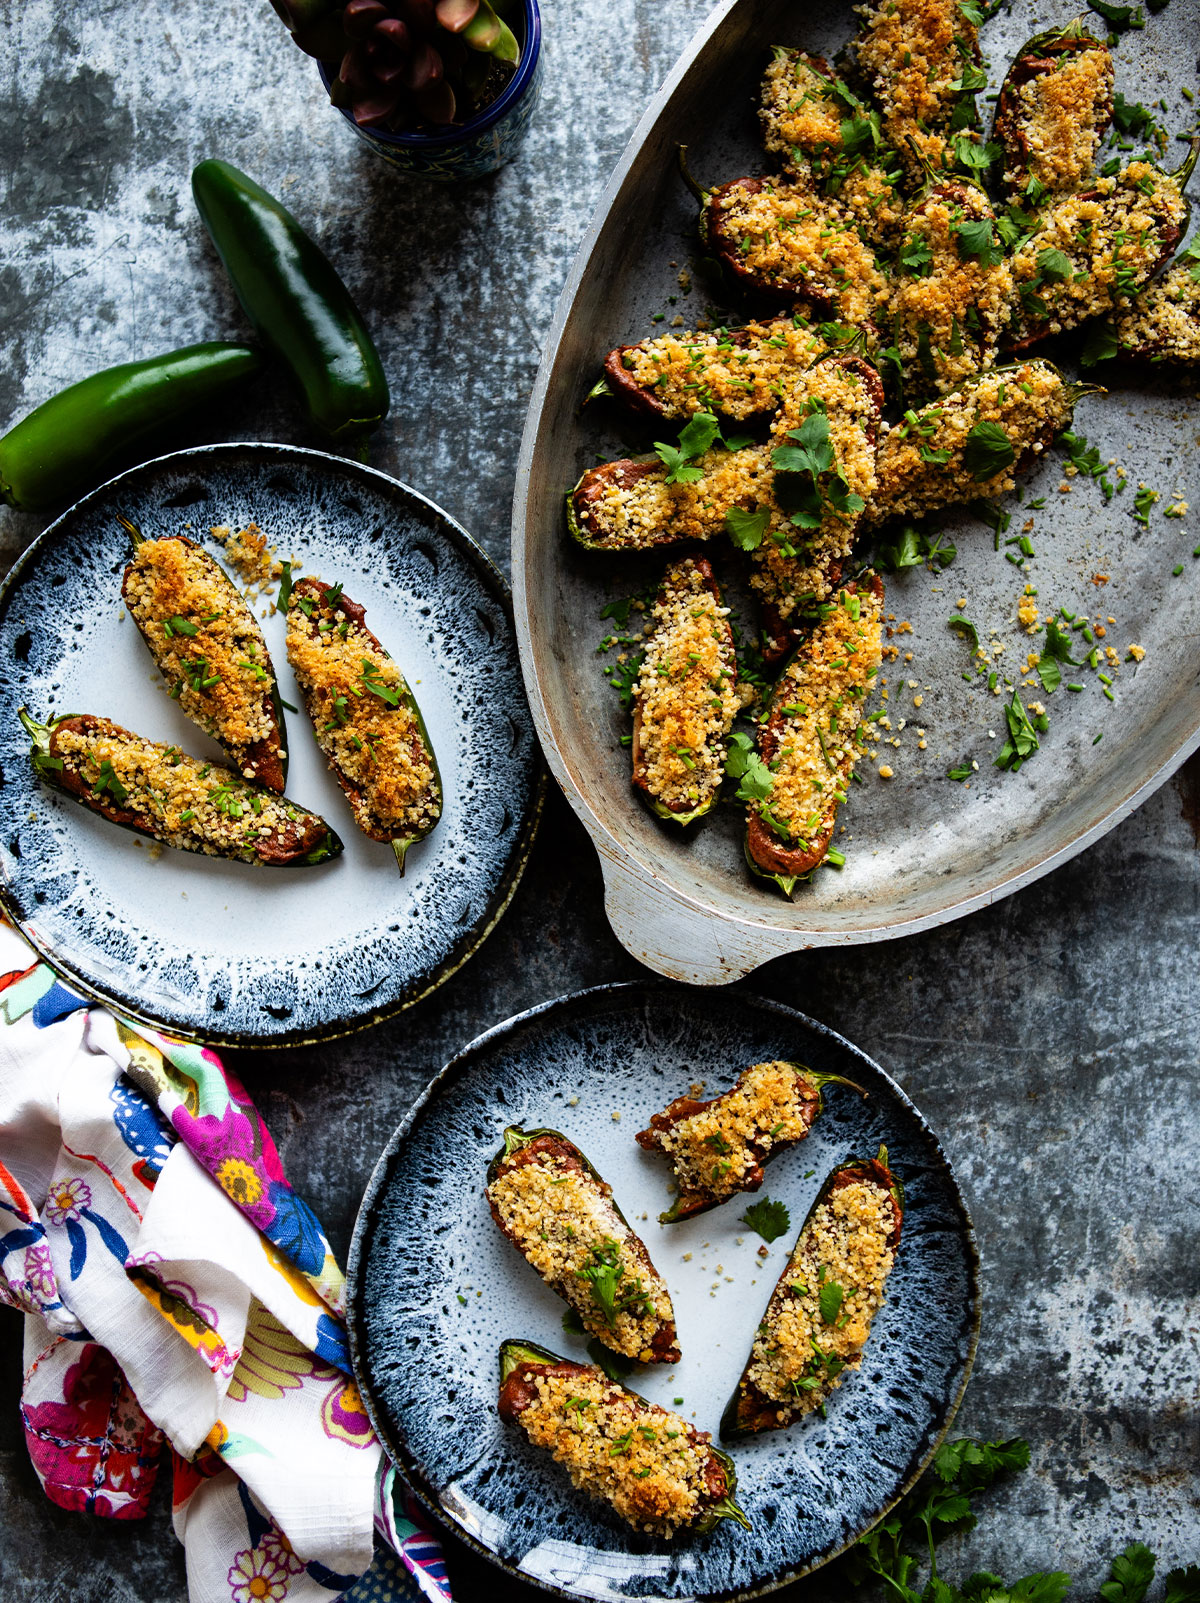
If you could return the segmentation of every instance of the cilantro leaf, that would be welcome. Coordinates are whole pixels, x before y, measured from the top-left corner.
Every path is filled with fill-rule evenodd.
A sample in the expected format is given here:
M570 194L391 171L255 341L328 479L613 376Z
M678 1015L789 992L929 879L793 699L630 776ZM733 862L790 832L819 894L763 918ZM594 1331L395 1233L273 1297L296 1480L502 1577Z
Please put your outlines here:
M1145 26L1144 15L1140 7L1108 4L1106 0L1087 0L1089 8L1104 19L1114 32L1121 33L1130 28L1139 29Z
M598 1366L610 1380L619 1383L629 1376L636 1366L636 1361L606 1347L596 1337L587 1343L587 1353L592 1362Z
M993 765L1004 771L1018 772L1022 764L1041 746L1036 731L1015 688L1010 702L1004 709L1009 734Z
M561 1319L561 1326L564 1333L573 1336L585 1336L585 1328L578 1312L574 1307L568 1306Z
M968 432L963 450L963 463L971 478L977 482L990 479L1014 462L1016 453L1004 429L997 423L985 421L977 424Z
M992 218L958 224L952 229L956 236L959 253L964 258L977 259L984 268L995 265L1002 261L1003 251L996 237Z
M963 638L974 652L979 649L978 633L975 624L960 614L954 614L948 621L948 627Z
M1060 283L1068 280L1074 275L1074 268L1070 258L1061 249L1042 249L1037 256L1037 283Z
M1070 1576L1063 1572L1036 1572L1009 1584L1006 1595L1015 1603L1061 1603L1070 1585Z
M602 620L610 618L614 620L619 628L627 627L634 597L627 597L619 600L612 601L603 606L599 615Z
M1080 356L1081 365L1087 367L1093 366L1101 361L1111 359L1119 353L1120 343L1114 327L1106 321L1100 321L1091 325L1086 335Z
M1043 688L1048 694L1052 694L1060 685L1062 681L1062 675L1058 660L1053 656L1043 652L1037 666L1037 674Z
M932 252L927 242L915 236L910 235L903 245L898 258L900 267L915 276L925 276L930 272L932 265Z
M282 566L282 574L278 590L276 603L277 609L280 613L286 613L290 602L292 590L292 566L290 561L283 561Z
M1108 1603L1142 1603L1154 1575L1155 1558L1148 1548L1140 1542L1133 1542L1111 1561L1111 1578L1100 1586L1100 1596Z
M748 1207L741 1221L768 1243L771 1243L790 1229L790 1214L784 1203L765 1197Z
M738 549L748 552L758 549L765 535L770 518L769 508L760 508L750 513L733 506L725 515L724 530Z
M1200 235L1197 235L1181 254L1180 262L1190 262L1189 276L1195 281L1200 282Z
M968 761L951 768L947 773L947 778L957 782L962 782L971 778L973 771L972 764Z
M834 455L830 437L829 421L827 415L820 411L811 413L799 427L788 432L788 439L797 443L776 448L772 454L772 462L777 471L791 473L810 473L815 479L833 467Z
M825 1324L832 1324L836 1322L844 1300L844 1290L838 1283L827 1280L819 1288L818 1301L821 1317Z
M984 143L974 140L968 135L963 135L956 140L954 146L956 158L961 165L970 169L982 176L986 174L1002 154L1002 147L998 142L990 141Z
M1190 1564L1185 1568L1175 1568L1168 1572L1165 1578L1165 1590L1162 1603L1200 1603L1200 1565Z
M741 731L735 731L730 737L725 766L726 775L740 781L735 794L738 799L749 802L762 802L768 798L773 788L774 778L756 750L752 737Z
M880 547L877 553L877 565L887 571L896 572L923 565L924 554L921 548L921 533L912 525L904 525L900 531L895 544Z
M1071 643L1069 635L1061 629L1055 620L1051 618L1046 625L1046 641L1042 656L1054 659L1061 663L1072 666L1082 666L1071 655Z
M689 458L701 456L710 448L720 432L719 422L714 414L704 411L696 412L682 430L679 437L679 446Z
M703 456L719 435L719 422L713 413L696 412L681 431L678 446L656 441L652 447L668 470L666 480L667 484L694 482L702 477L702 470L693 465L694 459Z
M1154 129L1156 125L1152 112L1139 102L1128 102L1122 92L1118 90L1114 97L1112 120L1114 128L1124 137L1129 138Z

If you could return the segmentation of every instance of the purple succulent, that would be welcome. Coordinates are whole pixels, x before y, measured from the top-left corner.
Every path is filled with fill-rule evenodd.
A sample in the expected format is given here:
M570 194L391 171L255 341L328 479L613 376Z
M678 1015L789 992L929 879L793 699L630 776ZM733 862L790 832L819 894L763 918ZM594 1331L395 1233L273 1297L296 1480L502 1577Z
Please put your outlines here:
M489 0L345 0L344 5L322 0L272 0L299 48L338 69L331 85L331 101L352 113L358 125L366 129L407 130L423 124L439 126L467 120L492 101L511 77L520 56L517 40Z

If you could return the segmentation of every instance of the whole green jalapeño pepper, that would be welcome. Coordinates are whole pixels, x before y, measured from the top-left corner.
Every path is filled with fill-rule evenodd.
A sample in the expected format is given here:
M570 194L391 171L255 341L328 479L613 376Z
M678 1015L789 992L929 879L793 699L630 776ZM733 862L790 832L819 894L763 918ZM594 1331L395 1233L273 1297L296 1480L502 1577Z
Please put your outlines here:
M23 511L40 512L69 503L144 454L156 443L169 444L173 432L191 416L202 417L259 374L264 364L261 354L241 344L207 342L101 371L74 384L43 403L0 439L0 500Z
M350 295L331 263L283 206L250 178L225 161L206 160L193 169L192 186L196 204L245 312L261 339L291 372L301 392L313 427L334 448L366 460L367 436L379 426L389 410L389 391L378 353Z

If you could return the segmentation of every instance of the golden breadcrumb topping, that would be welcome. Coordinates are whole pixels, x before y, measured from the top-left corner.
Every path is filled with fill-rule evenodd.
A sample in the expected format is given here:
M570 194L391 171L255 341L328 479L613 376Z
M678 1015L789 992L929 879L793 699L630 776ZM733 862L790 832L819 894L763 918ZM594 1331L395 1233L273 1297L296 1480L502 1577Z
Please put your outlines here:
M276 547L268 545L267 538L256 523L252 522L241 531L232 531L228 526L212 527L211 534L222 541L227 559L246 585L257 595L282 575L282 563L276 559Z
M847 106L832 90L829 76L815 65L812 57L802 51L777 48L767 69L762 84L759 115L764 145L768 152L790 159L794 150L806 155L842 150L842 123L848 114Z
M1015 487L1014 470L1028 451L1038 455L1069 422L1072 397L1060 374L1049 364L1035 359L1011 368L998 369L983 375L939 401L912 413L882 434L876 459L877 489L863 520L878 523L891 516L918 516L940 507L999 495ZM1013 462L982 480L974 478L966 460L972 449L969 436L982 422L1002 427L1014 454Z
M152 823L155 836L171 847L253 861L270 839L296 833L290 826L315 816L265 788L248 785L239 774L219 765L197 761L174 746L148 741L102 719L85 732L64 726L53 735L53 753L63 760L64 769L79 775L106 807L134 812Z
M704 1473L711 1454L707 1433L691 1432L681 1416L643 1401L606 1379L598 1369L567 1375L544 1374L532 1368L525 1372L537 1396L516 1418L532 1444L545 1448L566 1468L575 1487L606 1502L635 1528L669 1537L707 1512L711 1502Z
M1133 295L1148 278L1161 256L1163 228L1174 224L1182 233L1187 221L1187 206L1177 184L1153 165L1137 160L1112 177L1097 179L1093 190L1061 199L1042 212L1038 229L1012 257L1013 279L1021 301L1018 336L1043 329L1053 334L1071 329Z
M215 561L203 550L178 538L139 541L123 589L125 603L142 633L173 697L187 716L238 757L255 743L272 740L277 749L279 738L269 698L275 684L271 660L257 620ZM244 777L253 778L257 767L246 759Z
M734 452L718 447L708 452L695 463L701 470L701 478L692 482L668 484L666 467L656 463L651 472L625 485L599 470L592 470L604 493L587 503L588 539L611 549L638 549L656 544L664 536L704 540L720 532L727 512L734 506L749 510L769 495L772 472L767 448L750 447Z
M770 430L774 446L786 445L789 431L799 427L813 408L826 413L836 466L852 492L869 504L875 492L875 448L869 435L877 423L874 405L858 373L834 360L816 363L787 393ZM793 526L773 496L763 502L772 516L760 546L752 554L751 585L786 618L799 608L824 600L830 591L830 565L849 554L853 546L859 519L827 509L818 530L801 530Z
M885 1285L896 1255L888 1243L895 1224L890 1193L876 1181L860 1179L835 1189L806 1222L756 1335L745 1379L767 1399L779 1405L778 1423L783 1424L818 1408L841 1382L846 1371L859 1368L873 1318L884 1302Z
M670 1156L680 1192L702 1192L708 1197L726 1198L740 1191L745 1178L774 1146L797 1142L808 1135L813 1109L811 1084L808 1101L800 1095L797 1082L804 1072L795 1064L778 1060L754 1065L743 1072L734 1086L703 1110L684 1117L655 1132L659 1146Z
M723 233L738 246L741 265L766 284L796 286L797 294L831 304L840 320L857 324L880 315L887 299L887 281L872 252L837 205L815 196L806 184L782 181L752 192L736 186L713 200L721 215Z
M693 560L687 559L668 570L650 615L653 626L634 693L636 731L634 759L652 797L677 811L689 810L709 800L721 786L726 750L725 739L742 704L728 607L721 605Z
M843 171L840 166L823 184L824 193L840 207L866 242L893 249L899 240L904 212L904 202L898 191L898 175L871 165L860 158Z
M428 831L440 815L440 803L431 754L422 735L402 672L366 629L339 608L320 601L321 589L311 580L303 580L292 590L287 613L287 653L305 700L318 743L335 772L349 784L348 799L357 824L371 838L393 840Z
M885 135L910 173L918 176L921 166L914 159L907 140L916 141L922 156L936 168L945 165L950 146L937 130L948 124L960 96L964 64L974 60L978 37L977 27L965 18L957 0L879 0L856 8L863 21L857 44L857 57L882 110Z
M1013 129L1024 141L1013 138L1006 127L1005 147L1008 158L1003 181L1012 188L1022 188L1031 176L1054 196L1077 190L1091 171L1113 92L1114 68L1109 50L1098 46L1057 56L1052 70L1035 74L1008 95Z
M845 794L860 749L855 736L881 660L882 600L864 585L858 595L842 591L798 651L776 686L771 707L782 711L783 719L771 767L774 780L767 805L770 821L789 842L810 844L825 835Z
M1174 267L1150 285L1134 303L1120 311L1115 321L1116 334L1122 351L1140 351L1178 362L1200 363L1200 280L1195 276L1196 268L1185 263Z
M701 409L739 420L776 410L785 385L821 351L823 343L820 336L800 318L750 323L744 329L668 334L628 349L621 361L641 389L652 390L668 417L684 418Z
M545 1281L576 1309L588 1333L616 1351L647 1363L654 1359L651 1343L656 1333L674 1317L666 1282L644 1260L638 1239L622 1219L608 1194L591 1174L563 1156L540 1153L529 1161L507 1165L487 1187L487 1194L524 1257Z
M1012 311L1013 275L993 230L990 244L980 250L975 225L993 222L993 212L987 197L973 186L961 185L947 195L938 193L914 209L908 220L903 256L921 266L921 272L906 271L895 281L891 306L906 390L917 394L944 393L992 362Z

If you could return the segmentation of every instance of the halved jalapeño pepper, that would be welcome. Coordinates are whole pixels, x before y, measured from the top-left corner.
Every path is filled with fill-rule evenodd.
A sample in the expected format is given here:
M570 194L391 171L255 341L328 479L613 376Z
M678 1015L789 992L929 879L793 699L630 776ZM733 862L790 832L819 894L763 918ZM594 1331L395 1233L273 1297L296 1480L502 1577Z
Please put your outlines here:
M1113 116L1114 61L1107 45L1087 32L1080 17L1065 26L1037 34L1019 49L1003 81L995 109L993 137L1001 143L1005 159L1004 183L1011 196L1036 205L1045 196L1076 192L1092 171L1095 155Z
M811 184L814 190L836 201L848 214L864 239L872 244L891 245L901 213L894 153L884 147L880 119L832 69L824 57L801 50L775 46L761 86L759 117L764 146L792 176Z
M814 362L787 393L772 427L774 479L767 517L759 534L747 527L737 532L737 543L752 556L751 584L762 603L763 657L769 667L781 662L803 636L803 620L839 587L843 560L851 553L863 512L875 492L875 458L884 399L883 385L875 368L855 351L831 350Z
M650 1128L637 1132L636 1139L645 1150L663 1152L672 1162L677 1188L676 1200L659 1218L662 1223L679 1222L716 1207L740 1193L757 1191L763 1182L765 1164L806 1137L823 1109L823 1086L836 1082L868 1094L841 1075L815 1072L800 1064L778 1060L756 1064L744 1070L730 1089L705 1102L686 1095L673 1100L664 1111L651 1115Z
M390 842L402 875L408 849L431 832L441 817L443 796L439 770L425 723L403 673L365 623L365 608L344 595L341 585L305 577L281 591L280 599L287 616L287 649L317 740L349 802L356 824L371 839Z
M549 1286L576 1310L588 1334L618 1353L641 1362L677 1363L680 1358L670 1294L639 1237L633 1232L612 1197L612 1190L573 1143L556 1130L511 1127L505 1131L504 1144L487 1169L486 1197L496 1225Z
M751 322L742 328L674 332L611 351L604 361L603 377L589 394L589 399L605 395L619 399L632 413L658 420L685 420L699 410L740 421L776 411L784 387L830 342L825 331L812 328L802 316Z
M957 164L959 137L971 138L978 121L974 94L986 85L987 75L982 68L977 26L959 0L877 0L862 8L862 26L854 47L857 82L870 91L881 110L884 137L899 155L911 178L918 178L923 167L948 170Z
M699 557L681 560L666 571L650 616L655 627L647 642L643 663L633 693L632 784L642 793L657 816L686 826L709 813L718 801L723 778L727 735L740 708L736 651L728 614L710 562Z
M873 1319L884 1300L885 1288L900 1240L903 1212L903 1187L888 1166L887 1148L881 1146L875 1159L850 1158L828 1176L806 1218L757 1331L745 1369L722 1418L721 1435L726 1440L783 1427L822 1406L847 1372L859 1368Z
M1013 293L1012 273L996 230L994 212L985 192L972 182L934 180L906 211L891 303L893 333L905 394L920 396L945 392L992 363L1011 316Z
M588 550L619 551L643 550L710 538L721 531L730 508L750 510L768 494L771 476L768 450L763 447L750 446L734 451L715 446L696 461L700 477L687 481L670 482L667 468L657 456L609 462L586 471L567 496L567 526L571 537Z
M31 761L40 778L110 821L178 849L273 867L312 866L341 854L343 843L319 815L225 768L190 757L175 746L149 741L100 716L69 713L39 724L23 707L17 714L32 740Z
M1113 350L1104 352L1138 362L1195 365L1200 362L1200 266L1193 260L1183 259L1148 287L1135 303L1121 311L1114 320L1111 331ZM1084 361L1089 358L1085 346Z
M164 678L168 694L179 703L181 711L223 747L243 775L281 794L285 788L288 758L284 719L274 668L261 630L245 598L213 558L185 535L149 540L127 518L118 519L133 541L134 556L124 573L121 596Z
M808 182L745 176L707 191L683 168L685 179L700 201L699 229L702 241L740 287L773 304L804 302L811 315L872 328L887 307L887 277L843 208L813 192ZM681 146L681 164L687 152Z
M669 1538L682 1531L705 1535L722 1519L730 1519L749 1530L750 1523L736 1502L737 1475L730 1456L712 1445L709 1433L697 1430L681 1417L610 1380L595 1366L568 1361L532 1341L508 1339L500 1347L499 1417L518 1426L532 1445L548 1449L580 1490L605 1503L637 1530Z
M1135 161L1111 177L1097 179L1094 188L1060 198L1042 211L1036 231L1023 241L1011 260L1019 306L1006 342L1011 353L1022 353L1052 333L1069 331L1133 298L1169 259L1187 230L1191 208L1183 193L1200 157L1200 138L1196 136L1182 165L1169 174L1144 161Z
M760 727L758 777L760 796L748 803L745 854L751 873L774 882L786 896L829 852L839 808L861 749L856 737L881 658L883 585L870 571L861 580L845 586L798 649L774 688L767 719Z
M895 517L915 518L938 509L1004 493L1071 422L1076 401L1083 395L1100 392L1096 385L1068 383L1056 366L1039 358L995 368L960 385L954 392L921 408L908 410L881 440L876 457L876 490L864 514L864 523L875 526Z

